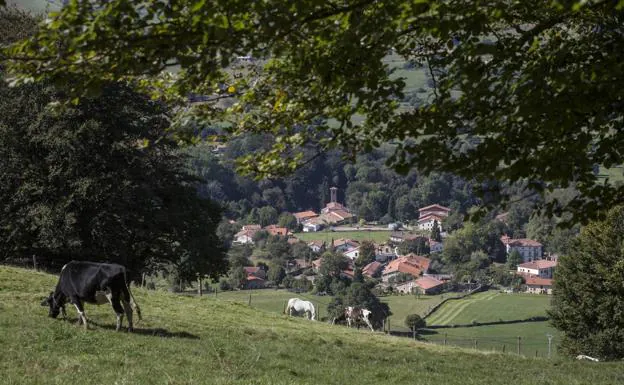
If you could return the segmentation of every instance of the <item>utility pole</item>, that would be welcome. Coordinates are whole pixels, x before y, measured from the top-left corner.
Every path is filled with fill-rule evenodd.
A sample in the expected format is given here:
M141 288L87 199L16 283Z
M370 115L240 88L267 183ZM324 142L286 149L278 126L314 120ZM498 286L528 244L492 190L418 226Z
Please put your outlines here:
M551 358L551 343L553 336L554 335L548 334L547 333L548 343L548 358Z

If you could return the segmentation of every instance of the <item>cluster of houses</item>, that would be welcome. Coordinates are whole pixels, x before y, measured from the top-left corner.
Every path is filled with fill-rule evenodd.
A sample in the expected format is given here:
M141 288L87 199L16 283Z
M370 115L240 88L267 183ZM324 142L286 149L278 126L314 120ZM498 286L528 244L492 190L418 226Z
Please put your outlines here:
M255 224L248 225L244 225L239 232L235 234L233 241L234 244L254 244L254 237L258 232L262 230L266 231L270 235L290 236L291 232L287 228L274 225L265 226L264 228L259 225Z
M507 256L515 250L523 257L523 262L517 266L516 274L522 276L525 281L525 291L529 293L540 294L552 294L553 275L557 264L557 256L543 256L543 246L540 242L530 239L523 238L521 239L513 239L504 234L500 241L506 246Z
M447 275L429 274L430 259L418 254L400 255L394 245L404 242L420 239L429 246L430 253L437 253L443 250L443 242L438 242L422 234L438 226L443 235L442 221L449 215L451 210L447 207L435 204L419 209L418 229L422 230L421 234L401 231L392 232L388 243L375 244L375 260L363 268L363 275L372 278L381 278L381 286L385 288L391 287L395 292L431 294L442 291L451 277ZM515 250L522 256L524 262L517 266L516 274L524 276L526 292L551 294L553 273L557 263L556 258L543 258L543 244L531 239L513 239L504 234L500 239L505 246L508 255ZM337 202L337 188L330 189L330 202L322 209L320 214L310 211L297 212L293 214L297 221L302 227L304 232L316 232L329 225L338 225L350 220L354 217L345 206ZM335 239L329 245L321 241L311 241L306 244L314 252L320 254L328 248L345 256L350 263L349 267L342 272L342 276L352 280L354 272L354 263L359 257L360 245L358 241L347 239ZM254 234L262 230L270 234L288 237L290 243L300 242L288 229L274 225L263 227L256 225L246 225L235 235L234 244L254 244ZM246 267L248 289L265 287L266 272L260 268ZM311 262L294 260L289 262L288 271L295 272L310 268L317 272L323 260L321 258ZM315 274L299 274L294 278L314 281Z

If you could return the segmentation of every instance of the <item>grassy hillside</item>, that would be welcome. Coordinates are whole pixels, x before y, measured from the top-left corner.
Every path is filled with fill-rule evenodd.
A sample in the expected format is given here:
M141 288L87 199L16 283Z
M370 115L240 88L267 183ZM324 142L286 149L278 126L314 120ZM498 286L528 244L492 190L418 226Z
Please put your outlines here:
M14 268L0 267L0 369L3 384L244 384L351 384L508 384L511 378L515 384L615 384L624 381L624 365L616 363L592 363L556 360L548 361L491 353L487 354L454 348L445 348L385 335L287 317L212 297L195 298L134 289L135 296L142 306L144 320L133 334L113 332L114 316L109 306L87 306L87 313L96 324L87 333L74 324L75 311L69 309L71 322L49 319L39 303L55 284L55 276Z

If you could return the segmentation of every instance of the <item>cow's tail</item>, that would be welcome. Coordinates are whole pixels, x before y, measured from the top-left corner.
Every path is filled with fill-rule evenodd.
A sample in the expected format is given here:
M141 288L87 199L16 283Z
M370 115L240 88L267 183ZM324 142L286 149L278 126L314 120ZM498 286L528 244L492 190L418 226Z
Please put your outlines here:
M129 293L130 297L129 299L132 307L133 307L137 314L139 321L142 321L142 317L140 308L132 293L128 284L127 278L126 275L126 271L124 271L124 279L126 286L127 292Z

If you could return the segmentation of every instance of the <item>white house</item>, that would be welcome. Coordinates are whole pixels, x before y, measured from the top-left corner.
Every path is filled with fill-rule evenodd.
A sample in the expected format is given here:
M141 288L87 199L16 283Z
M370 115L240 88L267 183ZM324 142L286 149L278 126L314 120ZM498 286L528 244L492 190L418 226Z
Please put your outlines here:
M354 247L356 248L351 248L344 252L343 253L344 256L352 260L356 260L359 257L360 247Z
M324 242L316 240L315 240L307 243L308 247L314 252L317 253L321 252L325 247L325 246Z
M256 233L256 232L260 231L261 227L260 225L245 225L234 237L233 243L240 244L253 244L253 237Z
M316 232L321 230L324 226L323 222L322 221L317 219L318 218L314 218L307 221L303 224L303 232Z
M530 277L526 279L526 292L536 294L552 294L552 284L553 280L551 279L535 277Z
M431 231L435 222L437 222L441 232L442 230L442 220L448 216L450 212L450 208L435 204L433 205L427 206L419 209L418 229L422 230Z
M517 250L522 257L524 262L528 262L542 259L542 254L543 246L540 242L530 239L512 239L505 235L501 237L501 241L505 244L507 255L509 255L512 251Z
M517 272L521 274L526 275L542 278L552 278L554 270L557 264L557 261L545 260L537 260L528 262L517 265Z

